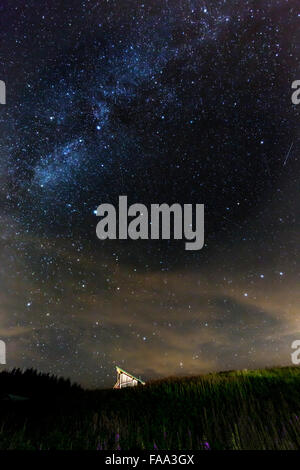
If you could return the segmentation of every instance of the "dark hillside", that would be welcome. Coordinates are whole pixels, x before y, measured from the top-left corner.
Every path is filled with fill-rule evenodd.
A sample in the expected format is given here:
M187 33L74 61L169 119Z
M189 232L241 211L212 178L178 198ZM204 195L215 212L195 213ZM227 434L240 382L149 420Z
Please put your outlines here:
M150 382L143 386L118 390L103 390L85 391L67 381L39 374L33 371L0 374L0 386L5 389L18 395L30 396L31 400L15 402L0 401L1 449L148 449L184 450L209 449L300 449L300 368L295 367L250 371L233 371L186 378L171 378ZM30 391L30 384L36 388Z

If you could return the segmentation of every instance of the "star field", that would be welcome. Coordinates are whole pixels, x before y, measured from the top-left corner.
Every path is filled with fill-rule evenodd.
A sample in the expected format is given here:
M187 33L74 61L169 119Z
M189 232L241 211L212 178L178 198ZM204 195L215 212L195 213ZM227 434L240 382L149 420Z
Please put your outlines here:
M68 377L90 387L112 386L116 363L146 379L174 374L197 374L206 371L290 364L291 342L300 337L299 312L299 109L291 101L291 83L299 78L300 10L297 0L250 1L234 0L179 0L145 1L129 0L126 5L116 1L20 1L0 3L0 77L7 85L7 104L0 107L0 338L7 342L7 367L30 367ZM96 236L96 208L102 203L117 204L119 195L127 195L130 203L203 203L205 207L205 247L199 252L185 252L183 241L133 240L100 241Z

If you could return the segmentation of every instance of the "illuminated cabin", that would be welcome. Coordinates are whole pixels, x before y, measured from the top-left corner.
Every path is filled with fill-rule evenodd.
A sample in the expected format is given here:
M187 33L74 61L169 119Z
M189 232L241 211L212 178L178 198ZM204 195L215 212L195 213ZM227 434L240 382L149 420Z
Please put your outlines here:
M117 377L117 381L113 388L116 389L120 389L126 387L130 387L140 385L145 385L145 382L129 373L122 369L117 366L116 365Z

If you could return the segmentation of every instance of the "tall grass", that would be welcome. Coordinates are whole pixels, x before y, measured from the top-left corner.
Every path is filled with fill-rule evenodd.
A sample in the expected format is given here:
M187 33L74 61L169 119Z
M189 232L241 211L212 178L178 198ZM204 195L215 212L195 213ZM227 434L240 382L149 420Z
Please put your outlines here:
M230 372L186 378L173 378L149 383L144 386L121 390L75 391L66 395L35 399L27 402L0 404L0 449L65 449L132 450L139 449L152 450L269 449L300 449L300 369L296 367L264 370Z

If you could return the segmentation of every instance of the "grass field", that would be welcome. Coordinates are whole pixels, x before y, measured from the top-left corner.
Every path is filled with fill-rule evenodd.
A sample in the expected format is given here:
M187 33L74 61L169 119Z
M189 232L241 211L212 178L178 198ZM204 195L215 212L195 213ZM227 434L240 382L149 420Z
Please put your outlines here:
M65 381L32 372L23 374L19 371L14 371L15 377L10 374L0 374L1 391L23 395L31 398L26 401L0 401L0 449L41 449L134 450L138 449L159 450L282 449L300 449L300 367L288 367L264 370L218 373L186 378L170 378L130 389L85 391Z

